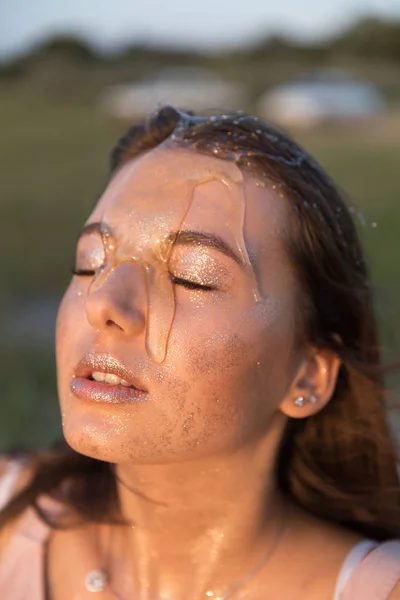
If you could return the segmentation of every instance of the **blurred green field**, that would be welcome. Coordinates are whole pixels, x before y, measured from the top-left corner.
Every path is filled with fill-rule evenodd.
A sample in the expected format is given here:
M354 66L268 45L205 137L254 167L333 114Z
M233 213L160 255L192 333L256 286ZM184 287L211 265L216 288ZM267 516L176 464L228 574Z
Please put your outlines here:
M105 184L109 149L122 130L121 126L108 122L99 111L93 98L73 99L64 93L48 96L24 83L0 86L0 121L2 125L0 140L0 214L2 226L1 243L2 252L0 301L2 334L0 340L1 377L3 382L2 415L0 422L0 447L23 443L43 446L59 435L53 352L51 344L38 342L27 334L14 339L12 328L19 308L32 299L58 298L68 281L73 261L76 234ZM329 127L313 132L299 132L295 137L316 156L345 191L351 203L362 211L367 222L378 226L359 224L373 276L379 292L379 307L387 352L392 358L399 328L400 305L400 126L397 118L372 125ZM51 339L51 323L46 326Z

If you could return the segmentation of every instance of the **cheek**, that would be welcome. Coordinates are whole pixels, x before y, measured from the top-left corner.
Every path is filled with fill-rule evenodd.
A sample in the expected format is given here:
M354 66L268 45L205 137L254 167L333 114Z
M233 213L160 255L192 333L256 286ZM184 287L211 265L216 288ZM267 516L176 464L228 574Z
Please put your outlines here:
M291 307L281 301L271 299L255 305L242 311L216 308L216 315L211 314L215 311L200 311L190 318L186 317L185 329L176 324L176 329L181 331L176 338L171 340L176 358L184 363L194 378L210 375L225 380L234 374L239 378L249 372L249 378L255 374L271 375L275 371L285 369L293 347L293 320Z
M288 386L291 368L292 350L291 337L293 332L290 315L281 303L265 302L242 314L218 311L218 318L214 319L207 311L199 311L197 318L185 319L186 327L181 329L179 319L174 325L170 343L170 358L179 374L180 379L185 381L188 387L181 431L188 436L196 430L202 444L208 438L216 439L216 433L224 444L229 443L228 438L245 437L254 433L255 428L262 426L265 430L265 424L276 409Z

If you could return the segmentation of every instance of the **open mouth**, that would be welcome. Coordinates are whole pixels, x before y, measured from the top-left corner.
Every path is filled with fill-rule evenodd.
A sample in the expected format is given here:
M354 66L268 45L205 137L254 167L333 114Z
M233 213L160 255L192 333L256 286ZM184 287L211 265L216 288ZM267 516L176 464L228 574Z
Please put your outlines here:
M84 400L106 404L121 404L148 399L148 391L143 389L136 376L137 375L115 358L109 355L95 355L91 354L83 358L78 364L76 368L70 384L70 389L74 396Z
M93 371L93 372L88 378L89 380L96 381L100 383L104 383L115 386L119 385L133 389L137 389L127 381L121 378L114 374L97 371Z

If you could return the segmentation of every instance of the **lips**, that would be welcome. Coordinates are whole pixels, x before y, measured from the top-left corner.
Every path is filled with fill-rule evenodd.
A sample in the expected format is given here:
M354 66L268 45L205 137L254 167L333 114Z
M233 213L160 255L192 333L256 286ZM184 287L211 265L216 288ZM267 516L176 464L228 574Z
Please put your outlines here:
M75 370L74 376L71 381L70 386L71 392L77 397L83 400L99 403L110 404L125 404L125 403L142 401L148 398L148 391L139 380L137 376L127 367L117 359L110 355L102 355L88 354L79 362Z

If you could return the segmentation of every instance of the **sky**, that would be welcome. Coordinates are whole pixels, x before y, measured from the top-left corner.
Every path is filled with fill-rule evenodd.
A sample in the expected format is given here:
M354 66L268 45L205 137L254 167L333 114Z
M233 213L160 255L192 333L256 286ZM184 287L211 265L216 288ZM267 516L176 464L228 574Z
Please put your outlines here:
M27 49L33 44L50 35L62 32L75 32L103 48L117 47L129 43L149 43L196 47L207 50L219 49L249 43L273 32L288 32L302 38L313 38L328 35L342 28L361 15L370 13L400 18L400 0L194 0L0 0L0 56L4 59Z

